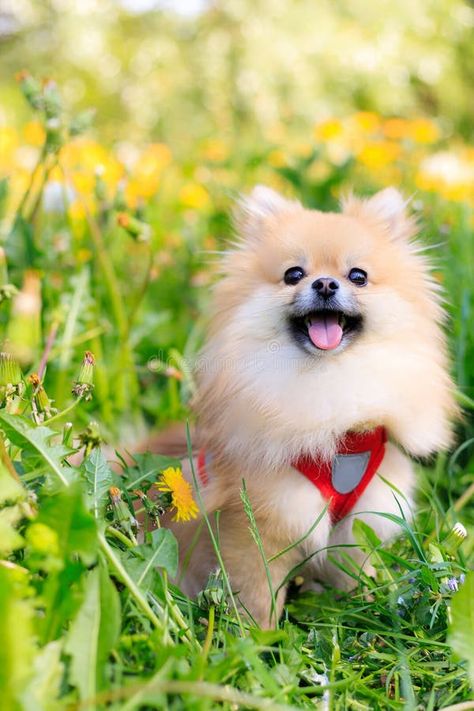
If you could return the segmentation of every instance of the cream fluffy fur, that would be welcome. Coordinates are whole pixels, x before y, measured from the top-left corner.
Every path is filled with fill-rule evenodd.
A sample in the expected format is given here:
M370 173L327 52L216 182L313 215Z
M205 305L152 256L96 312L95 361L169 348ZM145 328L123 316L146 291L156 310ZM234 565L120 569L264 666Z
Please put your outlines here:
M223 274L215 292L215 307L208 340L199 360L197 410L201 445L212 454L211 481L201 492L208 514L220 509L219 535L222 554L233 590L256 621L263 626L272 625L270 592L263 564L250 534L239 493L244 478L268 558L306 534L326 505L318 489L290 465L302 453L331 458L339 440L349 430L365 430L384 424L390 440L382 465L351 514L333 528L326 514L311 535L301 544L269 565L275 591L279 588L276 616L280 615L286 589L285 579L293 567L310 556L308 576L324 579L343 589L354 582L344 575L324 549L352 543L353 513L369 523L383 541L395 534L397 525L369 511L401 513L396 498L382 477L392 482L405 496L399 502L410 517L414 485L413 467L407 455L425 456L450 445L452 419L457 415L448 371L445 340L441 327L444 316L437 288L420 247L413 241L415 226L398 191L390 187L367 200L347 199L340 214L308 210L265 187L258 187L239 205L238 239L221 264ZM338 279L342 297L363 315L363 330L333 351L307 351L296 342L287 324L295 297L310 298L311 283L321 275ZM204 587L210 570L217 564L208 536L202 533L183 576L183 588L192 595ZM199 524L194 522L175 526L184 556ZM300 265L309 276L293 287L283 283L285 269ZM353 266L368 272L368 286L357 288L346 277ZM354 548L348 550L359 565L364 566L364 554Z

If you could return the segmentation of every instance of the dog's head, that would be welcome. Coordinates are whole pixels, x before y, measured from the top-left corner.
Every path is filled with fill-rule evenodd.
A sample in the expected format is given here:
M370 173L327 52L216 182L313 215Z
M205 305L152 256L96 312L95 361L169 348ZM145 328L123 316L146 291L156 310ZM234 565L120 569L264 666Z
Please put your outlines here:
M406 212L406 203L398 191L390 187L365 200L347 198L338 214L305 209L300 203L289 201L268 188L258 187L238 205L236 244L223 259L223 277L216 287L216 308L207 349L210 371L200 377L200 411L211 421L219 409L222 433L228 417L228 431L259 430L299 447L303 432L311 448L316 432L329 439L350 428L384 423L401 443L413 452L425 453L447 442L452 402L443 335L440 326L443 315L436 282L432 279L422 249L414 242L415 222ZM225 401L227 410L223 415L221 404Z
M424 321L439 318L440 312L434 293L436 287L430 279L424 261L412 243L415 223L405 212L405 201L395 189L389 188L364 201L351 198L345 201L341 215L304 209L299 203L288 201L270 189L258 186L241 204L238 217L239 243L225 261L226 281L218 291L221 308L231 307L242 312L242 327L250 317L251 337L286 345L290 343L313 358L332 358L362 339L389 336L407 338L406 347L410 347L407 332L421 316Z

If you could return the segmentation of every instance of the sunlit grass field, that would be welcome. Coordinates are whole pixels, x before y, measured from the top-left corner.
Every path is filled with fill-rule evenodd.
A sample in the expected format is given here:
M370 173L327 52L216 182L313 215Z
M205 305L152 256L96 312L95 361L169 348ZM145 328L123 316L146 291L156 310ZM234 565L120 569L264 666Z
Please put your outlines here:
M266 143L212 139L197 141L194 153L178 156L164 143L110 148L90 136L93 115L64 105L58 85L21 72L16 79L31 112L25 124L0 127L0 207L2 250L0 254L0 322L3 352L0 358L0 504L1 696L3 709L231 709L446 709L472 698L474 675L474 474L472 411L474 394L474 147L447 139L438 123L418 115L408 119L361 112L318 123L298 142L282 142L279 132ZM118 474L108 463L114 448L133 449L154 429L193 418L187 407L194 388L192 366L202 340L216 257L233 233L229 216L236 195L262 181L319 209L334 210L345 191L367 194L387 185L399 185L410 200L447 302L453 371L466 416L459 426L455 451L419 465L418 514L412 526L400 519L400 539L384 549L370 529L360 526L357 535L377 569L377 578L362 580L352 595L294 592L276 631L254 630L235 617L221 576L212 581L196 602L187 600L171 582L177 565L176 540L160 523L164 509L186 517L193 508L176 506L171 472L180 463L158 454L140 454ZM457 522L465 526L469 535L464 541Z

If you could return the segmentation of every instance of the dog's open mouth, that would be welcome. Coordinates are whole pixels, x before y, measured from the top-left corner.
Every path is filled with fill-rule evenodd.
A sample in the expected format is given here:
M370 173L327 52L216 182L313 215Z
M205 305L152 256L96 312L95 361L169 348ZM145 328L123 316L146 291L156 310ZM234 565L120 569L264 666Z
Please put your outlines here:
M311 343L315 347L321 350L333 350L337 348L346 336L359 330L362 325L362 317L359 315L350 315L338 310L323 309L312 311L305 315L291 318L290 321L293 332L299 342Z

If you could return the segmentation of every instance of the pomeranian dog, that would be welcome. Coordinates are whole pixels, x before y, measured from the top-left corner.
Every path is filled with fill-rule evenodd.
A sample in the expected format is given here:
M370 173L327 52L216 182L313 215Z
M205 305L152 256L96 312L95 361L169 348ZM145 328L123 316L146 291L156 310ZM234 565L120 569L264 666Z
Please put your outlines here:
M260 626L272 626L280 615L291 573L304 563L304 578L327 582L340 589L356 587L358 577L348 571L348 554L359 571L374 573L355 544L352 530L355 517L369 524L383 542L397 534L397 520L383 515L411 518L415 483L414 470L409 456L424 457L449 446L456 410L442 325L445 318L438 284L433 279L421 246L414 240L416 226L399 191L388 188L365 200L348 197L339 214L307 209L268 188L259 185L238 206L236 241L222 259L222 276L215 290L214 307L208 339L198 363L196 407L200 452L195 461L200 496L216 534L230 585L242 609ZM203 519L174 525L182 556L181 585L189 595L197 595L219 562ZM266 559L266 566L251 531L241 496L243 480Z

